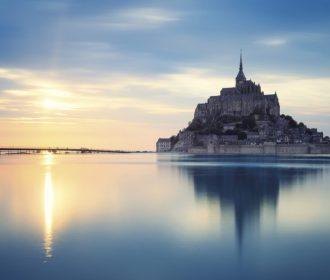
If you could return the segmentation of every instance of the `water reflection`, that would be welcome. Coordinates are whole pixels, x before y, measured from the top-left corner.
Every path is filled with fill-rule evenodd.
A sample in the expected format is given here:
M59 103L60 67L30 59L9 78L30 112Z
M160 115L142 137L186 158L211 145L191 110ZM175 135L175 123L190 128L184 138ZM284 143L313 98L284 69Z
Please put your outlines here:
M260 231L261 217L262 210L267 209L268 213L267 219L276 219L276 212L281 188L290 188L296 185L302 186L306 180L314 180L323 173L323 164L330 162L321 160L316 163L307 159L302 161L296 162L293 158L292 161L279 160L274 164L269 164L261 159L256 161L243 158L243 163L230 164L230 158L207 158L209 164L205 164L205 158L192 157L184 162L180 160L173 160L179 171L185 173L192 181L197 199L204 199L205 197L211 202L218 199L222 215L226 215L226 213L233 211L235 224L236 239L240 252L242 249L244 238L248 231L255 234ZM225 164L215 164L220 161Z
M53 231L53 218L54 196L54 192L53 188L51 174L49 170L45 175L44 196L44 224L45 222L44 229L44 247L45 255L46 259L50 259L52 256Z
M255 160L243 157L219 158L187 158L183 155L173 160L166 159L166 155L116 155L47 155L0 157L0 200L1 212L0 241L1 279L81 279L82 275L87 279L135 279L137 274L142 279L308 279L328 279L330 250L330 208L329 203L330 157L327 161L269 159Z
M44 163L46 167L45 177L44 182L44 245L45 261L46 261L52 258L53 244L53 222L54 200L54 191L53 187L51 170L51 166L53 162L53 157L50 153L44 155Z

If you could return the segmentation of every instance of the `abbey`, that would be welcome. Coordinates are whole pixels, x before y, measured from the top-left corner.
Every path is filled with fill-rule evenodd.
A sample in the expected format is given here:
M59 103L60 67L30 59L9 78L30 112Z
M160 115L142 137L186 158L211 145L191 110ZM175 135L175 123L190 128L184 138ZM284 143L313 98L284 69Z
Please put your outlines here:
M314 128L308 128L304 123L295 121L291 116L285 115L280 113L280 104L276 93L272 94L265 94L262 90L260 85L246 79L243 69L242 54L240 56L239 71L235 80L235 87L222 88L219 95L209 97L206 103L198 104L195 110L194 117L187 127L183 129L176 135L169 138L159 138L156 144L157 152L164 152L217 153L222 153L275 154L295 154L318 153L330 153L330 144L329 137L323 137L323 133Z
M239 71L236 78L236 87L224 88L220 91L220 95L210 97L206 103L197 105L194 117L204 123L206 122L209 116L220 114L223 115L241 117L248 116L255 113L256 114L278 117L280 114L280 107L277 94L271 94L265 95L259 84L257 85L250 80L246 80L243 70L242 55L241 53Z

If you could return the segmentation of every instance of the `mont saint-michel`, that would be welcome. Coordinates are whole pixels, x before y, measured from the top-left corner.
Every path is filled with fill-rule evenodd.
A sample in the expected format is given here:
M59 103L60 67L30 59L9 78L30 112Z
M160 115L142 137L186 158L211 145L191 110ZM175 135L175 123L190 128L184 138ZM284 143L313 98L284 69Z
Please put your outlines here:
M260 85L246 78L243 70L242 53L240 56L239 71L236 77L234 87L222 88L219 95L209 97L206 103L197 104L193 120L176 135L169 138L159 138L156 144L157 152L213 153L222 154L319 154L330 153L330 144L329 137L324 137L323 133L314 128L308 128L304 123L296 121L292 116L281 114L279 100L276 92L272 94L265 94Z

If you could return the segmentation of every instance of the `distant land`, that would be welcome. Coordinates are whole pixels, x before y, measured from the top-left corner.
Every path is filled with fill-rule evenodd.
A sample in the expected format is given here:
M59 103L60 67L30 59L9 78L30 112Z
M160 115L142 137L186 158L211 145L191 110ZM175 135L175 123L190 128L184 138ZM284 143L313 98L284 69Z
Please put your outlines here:
M280 105L277 94L265 94L262 90L260 85L251 80L247 80L243 70L242 52L241 54L238 73L235 80L235 87L222 88L219 95L209 97L206 103L198 104L195 110L194 117L187 127L179 131L177 135L167 138L159 138L156 144L157 152L209 153L214 154L317 154L330 154L330 140L328 136L324 137L323 133L314 128L308 128L304 123L296 121L293 117L280 113Z
M59 154L96 154L119 153L152 153L152 151L146 151L148 150L140 151L117 150L105 149L101 149L79 148L72 148L50 147L0 147L0 155L23 154L38 154L46 152L48 153Z

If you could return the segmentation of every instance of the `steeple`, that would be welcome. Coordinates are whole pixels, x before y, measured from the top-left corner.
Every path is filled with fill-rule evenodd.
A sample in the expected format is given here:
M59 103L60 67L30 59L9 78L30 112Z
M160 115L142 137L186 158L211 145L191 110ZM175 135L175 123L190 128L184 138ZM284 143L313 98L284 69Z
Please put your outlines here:
M240 60L239 71L236 77L236 87L238 86L242 83L246 81L246 78L243 71L242 53L242 51L241 49L240 56Z

